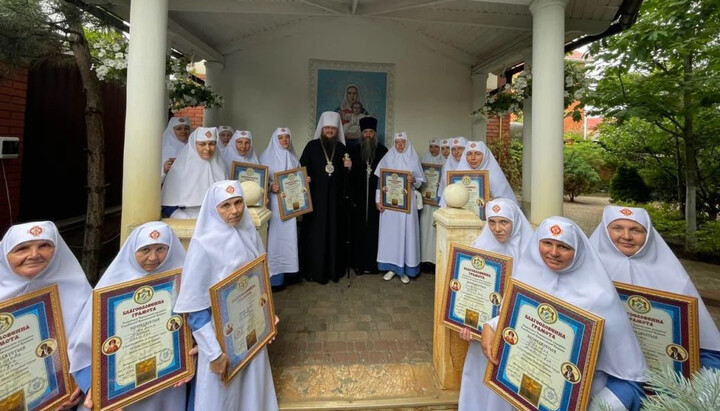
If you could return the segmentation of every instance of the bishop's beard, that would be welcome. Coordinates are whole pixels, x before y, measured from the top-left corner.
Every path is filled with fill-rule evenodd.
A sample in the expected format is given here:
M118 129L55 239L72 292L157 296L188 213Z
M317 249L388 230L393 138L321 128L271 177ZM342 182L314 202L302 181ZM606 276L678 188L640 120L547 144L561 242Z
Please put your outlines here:
M365 138L361 138L361 157L363 161L372 164L376 150L378 144L376 138L370 138L372 139Z

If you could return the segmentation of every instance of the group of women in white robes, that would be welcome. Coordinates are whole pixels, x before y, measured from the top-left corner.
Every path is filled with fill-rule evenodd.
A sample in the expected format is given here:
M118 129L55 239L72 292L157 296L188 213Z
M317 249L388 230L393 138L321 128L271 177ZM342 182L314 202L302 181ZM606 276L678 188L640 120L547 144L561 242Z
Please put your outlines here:
M700 311L700 332L701 366L718 369L720 354L720 334L687 274L667 245L653 228L649 217L644 209L610 206L604 210L603 221L589 240L574 222L563 217L550 217L543 221L534 233L515 202L508 199L498 198L486 204L488 223L472 247L505 254L513 258L513 278L602 317L605 323L601 345L591 390L591 399L588 409L638 410L645 395L642 384L646 381L646 363L630 322L613 285L613 280L698 297ZM497 317L482 326L482 343L470 342L463 372L459 405L459 410L512 410L511 406L482 383L485 369L489 361L496 363L491 349L498 321ZM471 341L471 333L466 329L460 333L461 338ZM646 236L632 236L644 231Z
M424 203L423 208L420 212L420 227L421 261L434 264L435 262L435 255L436 249L435 244L436 238L435 234L436 232L433 227L433 214L438 208L438 206ZM422 159L422 164L433 164L441 168L446 160L441 151L441 145L442 143L440 139L433 139L429 141L429 150Z
M384 209L380 201L380 186L376 191L376 203L380 213L377 261L379 270L387 272L383 278L387 281L398 275L403 283L409 283L409 278L417 276L420 272L420 240L418 210L418 196L410 192L410 213ZM424 180L424 174L420 163L420 159L406 133L402 132L394 135L393 146L380 161L373 174L379 177L381 169L391 169L411 172L411 189L418 189Z

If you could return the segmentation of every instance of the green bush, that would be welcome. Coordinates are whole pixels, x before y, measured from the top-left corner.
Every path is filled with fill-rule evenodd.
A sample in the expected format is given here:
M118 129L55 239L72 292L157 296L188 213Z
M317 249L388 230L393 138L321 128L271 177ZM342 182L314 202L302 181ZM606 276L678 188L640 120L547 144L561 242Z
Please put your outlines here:
M592 192L596 185L601 181L598 173L592 165L579 149L571 146L566 146L564 152L564 194L569 196L571 202L580 194Z
M650 191L636 169L623 166L619 166L610 184L610 191L611 201L615 202L622 201L627 202L629 201L634 202L645 203L650 200Z

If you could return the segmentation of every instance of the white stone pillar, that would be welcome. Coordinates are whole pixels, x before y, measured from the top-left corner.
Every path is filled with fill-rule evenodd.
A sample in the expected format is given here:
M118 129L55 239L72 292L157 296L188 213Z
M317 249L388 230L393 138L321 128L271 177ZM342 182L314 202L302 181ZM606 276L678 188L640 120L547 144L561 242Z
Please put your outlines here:
M522 169L522 209L529 220L530 216L532 189L532 168L531 170L532 159L532 96L524 100L523 111L523 124L522 137L523 146ZM532 61L531 51L524 56L525 71L531 70Z
M205 63L205 84L213 89L211 90L219 95L224 97L224 91L220 79L221 73L225 65L219 62L207 61ZM215 108L216 109L205 109L203 117L203 125L207 127L212 127L220 125L220 116L219 109Z
M161 142L163 131L166 125L167 111L165 104L165 62L167 35L168 0L132 0L130 12L130 36L127 75L127 93L124 151L121 229L121 242L123 242L134 228L143 223L160 219L160 209Z
M472 111L477 110L485 105L487 93L487 87L488 73L478 73L472 75L473 97L473 106ZM485 117L480 115L476 115L473 120L472 131L472 140L479 140L486 141L486 136L487 126Z
M532 111L533 149L531 155L531 174L537 176L532 180L530 222L537 224L550 215L563 215L563 160L564 72L564 28L566 0L533 0L529 7L533 17L533 52Z

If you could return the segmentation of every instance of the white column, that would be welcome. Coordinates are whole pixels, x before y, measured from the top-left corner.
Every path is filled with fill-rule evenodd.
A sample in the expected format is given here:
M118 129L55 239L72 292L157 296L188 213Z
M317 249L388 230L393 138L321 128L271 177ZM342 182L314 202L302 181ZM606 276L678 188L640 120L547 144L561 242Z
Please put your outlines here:
M537 224L550 215L563 215L563 137L564 93L564 25L566 0L533 0L529 7L533 17L533 42L532 53L533 57L532 102L532 129L536 131L533 135L533 149L531 155L531 174L537 176L532 182L530 222Z
M207 61L205 63L205 84L213 89L212 91L224 97L224 91L220 79L221 73L225 65L219 62ZM219 109L205 109L203 117L203 126L218 126L221 120L220 118Z
M531 170L532 159L532 96L524 100L523 111L523 129L522 134L523 140L522 175L522 209L527 217L530 218L532 189L532 168ZM529 52L524 55L524 62L526 71L531 69L532 61L532 53Z
M485 105L487 93L487 85L488 73L478 73L472 75L473 97L473 106L472 111L477 110ZM485 117L480 115L476 115L473 120L472 131L472 140L480 140L485 141L486 137L487 126Z
M128 56L126 117L125 126L121 230L121 241L125 240L131 231L140 224L159 219L160 209L161 140L167 119L167 108L165 104L165 63L167 34L168 0L132 0L130 14L130 39Z

